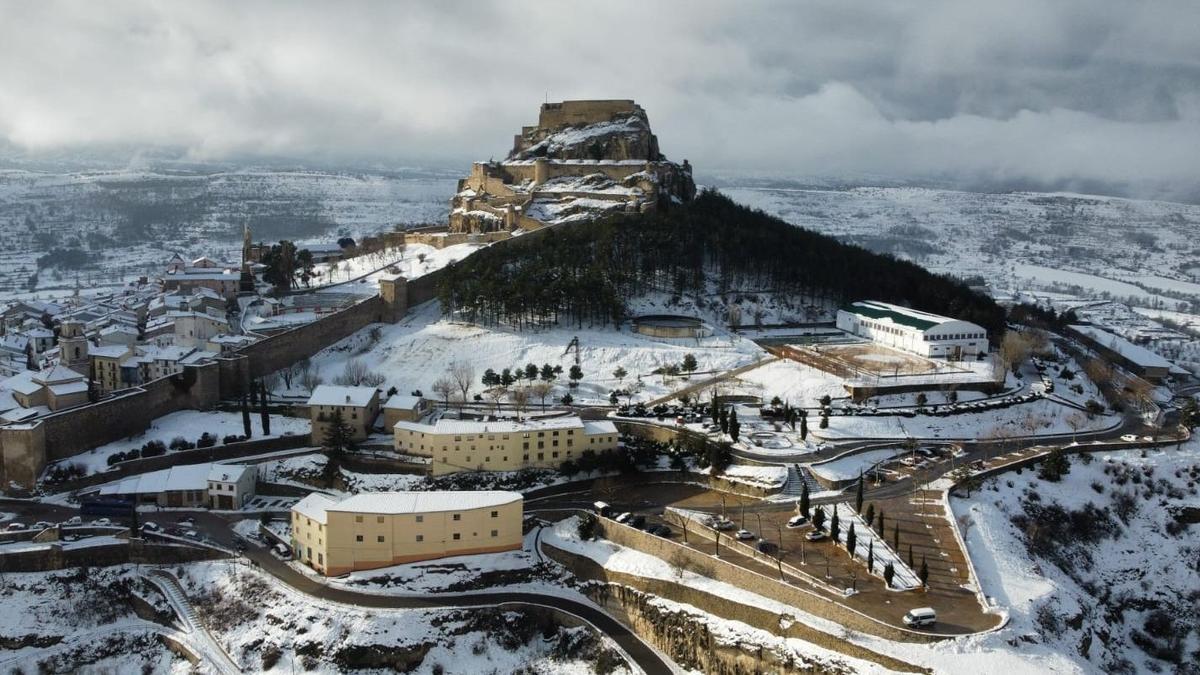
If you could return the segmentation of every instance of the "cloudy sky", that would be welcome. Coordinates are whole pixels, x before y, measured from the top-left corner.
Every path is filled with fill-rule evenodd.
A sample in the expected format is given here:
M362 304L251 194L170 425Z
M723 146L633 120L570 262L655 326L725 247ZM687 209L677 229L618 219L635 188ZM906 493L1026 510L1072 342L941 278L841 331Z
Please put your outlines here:
M1033 1L733 2L550 2L352 3L2 2L0 14L0 145L19 153L69 153L108 148L177 148L202 161L285 156L314 161L451 165L504 154L520 125L535 122L539 102L569 98L633 98L643 105L668 157L690 159L701 172L744 171L790 176L875 176L890 180L946 179L980 185L1083 189L1187 197L1196 190L1200 157L1200 2Z

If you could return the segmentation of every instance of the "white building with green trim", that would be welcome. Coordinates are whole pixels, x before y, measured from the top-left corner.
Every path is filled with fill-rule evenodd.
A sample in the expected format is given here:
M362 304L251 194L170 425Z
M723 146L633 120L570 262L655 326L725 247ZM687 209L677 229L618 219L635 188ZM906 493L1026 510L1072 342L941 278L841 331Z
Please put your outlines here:
M986 354L990 348L986 330L977 324L877 301L857 301L838 311L836 324L839 329L879 344L929 357L956 359Z

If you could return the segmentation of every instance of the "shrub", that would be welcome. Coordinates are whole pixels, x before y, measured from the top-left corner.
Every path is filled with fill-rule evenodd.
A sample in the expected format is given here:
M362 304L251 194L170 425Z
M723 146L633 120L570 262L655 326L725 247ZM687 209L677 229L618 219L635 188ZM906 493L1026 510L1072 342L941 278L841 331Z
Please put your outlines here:
M581 516L578 526L578 535L580 539L585 541L590 540L595 536L596 524L596 517L589 513Z
M217 437L206 432L204 432L197 441L195 447L200 448L207 448L215 446L217 441Z
M195 446L181 436L174 437L168 446L172 451L187 450Z
M160 456L166 453L168 447L160 440L154 440L148 442L142 446L141 453L141 457L149 457Z

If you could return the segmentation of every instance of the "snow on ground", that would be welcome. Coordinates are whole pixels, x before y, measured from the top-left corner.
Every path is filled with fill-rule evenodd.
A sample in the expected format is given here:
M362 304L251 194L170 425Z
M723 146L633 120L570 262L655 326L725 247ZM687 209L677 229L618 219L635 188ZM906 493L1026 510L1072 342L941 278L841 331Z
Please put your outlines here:
M730 465L724 472L721 477L731 481L770 489L779 488L787 481L788 471L785 466Z
M1192 440L1180 452L1175 449L1097 453L1089 464L1073 457L1069 474L1059 484L1040 480L1033 470L994 477L969 499L951 499L951 508L962 529L983 592L1012 617L1005 628L990 634L932 646L890 645L885 650L900 658L933 667L937 672L1029 672L1082 673L1187 672L1168 662L1151 658L1134 642L1162 645L1179 638L1182 663L1195 663L1200 637L1190 594L1195 594L1196 557L1195 526L1181 528L1172 515L1200 505L1194 485L1200 474L1200 441ZM1171 615L1170 623L1154 623L1156 609ZM1041 532L1036 555L1029 549L1031 535ZM1066 513L1084 513L1090 503L1096 510L1073 518ZM867 639L863 644L877 648L879 641Z
M527 364L561 366L563 370L547 403L570 391L577 402L607 402L610 390L640 386L635 400L644 400L667 393L686 384L681 379L652 375L652 371L662 366L681 363L686 353L695 355L700 371L725 370L750 363L764 355L760 348L748 340L724 333L698 340L656 339L634 333L626 326L617 332L610 328L562 328L540 331L521 331L456 323L442 319L436 301L418 307L398 324L380 326L379 341L372 344L369 327L319 353L311 360L326 382L331 382L353 358L385 377L383 390L395 385L402 393L419 389L432 398L432 383L446 375L449 365L456 361L469 363L475 370L473 394L483 391L479 380L488 367L498 372ZM584 377L577 389L569 389L567 376L575 355L565 353L573 337L579 337L579 355ZM620 380L612 374L620 366L629 374Z
M591 674L594 662L620 663L605 639L587 629L559 629L544 635L539 623L522 612L488 608L473 610L408 610L358 607L314 599L247 567L218 562L184 566L181 579L198 615L246 672L305 672L334 673L369 667L368 659L380 653L400 656L411 653L417 662L409 672L428 674L438 672L457 673L518 672L577 675ZM269 653L278 655L270 666L266 660ZM614 672L627 673L627 667L618 666Z
M932 439L977 439L999 432L1017 436L1068 434L1111 428L1121 421L1116 415L1097 415L1089 419L1076 409L1051 400L1041 399L1001 409L994 409L973 413L962 413L943 417L921 416L910 418L894 416L830 416L828 429L820 429L814 420L810 418L810 434L826 439L871 438L900 439L910 437ZM1078 429L1072 429L1070 422L1072 418L1079 423Z
M810 470L821 477L831 481L843 481L857 478L863 473L875 465L891 458L902 452L902 448L897 447L852 454L822 463L809 465Z
M827 395L833 398L845 398L847 394L840 378L812 367L787 359L781 359L750 370L736 377L736 393L747 393L762 397L764 401L769 401L776 395L795 407L814 407L822 397Z
M155 419L147 430L137 435L100 446L90 451L62 460L62 464L81 464L89 474L108 470L107 459L110 455L141 447L149 441L158 440L168 445L177 437L181 437L193 443L205 432L216 437L219 446L226 435L240 435L244 433L243 420L241 413L207 411L181 411ZM260 415L251 414L252 439L270 438L291 434L307 434L310 430L310 420L273 415L270 419L271 434L263 437Z
M884 568L889 562L893 564L895 574L892 584L892 589L900 591L918 589L921 585L919 578L898 553L891 548L885 537L878 536L859 514L851 506L848 502L837 503L825 511L832 517L835 507L839 520L838 540L845 548L851 523L855 524L856 541L854 547L857 560L864 564L868 557L873 554L874 566L873 575L883 578Z
M474 252L486 246L486 244L467 243L451 245L440 249L430 245L414 243L406 246L402 253L391 249L384 257L360 256L344 261L318 266L326 276L328 283L333 284L321 292L350 292L363 295L372 295L378 292L378 280L381 276L394 274L393 270L410 280L420 277L438 270L453 262L460 261ZM342 283L358 277L363 277L352 283ZM338 270L332 270L334 263Z
M675 567L663 559L604 540L581 541L578 534L579 519L574 515L543 531L542 541L555 547L588 557L608 570L650 579L657 579L673 582L742 604L778 612L782 616L790 616L815 629L836 634L842 630L836 623L805 613L794 607L684 569ZM730 634L753 636L755 643L778 647L784 645L818 667L822 664L836 663L847 666L860 673L887 672L871 662L851 658L798 639L783 639L739 622L712 617L689 605L658 599L665 606L674 606L706 616Z

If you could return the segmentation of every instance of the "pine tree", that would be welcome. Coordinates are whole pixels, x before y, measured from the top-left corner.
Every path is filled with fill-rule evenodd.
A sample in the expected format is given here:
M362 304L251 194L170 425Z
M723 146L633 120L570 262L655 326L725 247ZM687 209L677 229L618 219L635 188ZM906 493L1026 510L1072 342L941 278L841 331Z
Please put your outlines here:
M345 420L339 408L331 415L327 425L322 443L324 448L329 451L330 455L339 454L345 451L354 449L353 429Z
M867 566L868 572L873 574L874 557L873 550L873 538L869 543L869 548L867 562Z
M862 514L864 495L864 481L862 472L860 472L856 493L855 502L856 513Z
M820 418L819 427L821 429L826 429L829 425L828 416L823 413Z
M1039 473L1039 478L1051 482L1058 482L1064 476L1070 472L1070 459L1062 448L1054 448L1049 454L1046 459L1042 462Z
M264 436L270 436L270 417L268 409L268 396L265 384L260 381L260 411L262 432Z
M500 384L500 377L493 369L489 368L483 373L481 381L485 387L492 387Z
M245 437L248 439L252 437L252 429L250 413L247 395L242 393L240 400L240 406L242 415L242 419Z
M689 353L684 356L680 369L685 373L689 374L693 372L699 367L695 356Z
M810 516L810 501L809 490L807 482L802 483L799 505L800 513L808 519Z
M833 512L830 523L830 536L836 545L840 532L840 525L837 504L835 503L833 508Z
M847 532L846 541L846 549L852 559L855 557L856 543L856 537L857 539L855 522L852 521Z
M889 588L892 586L892 582L895 574L895 570L894 565L890 560L885 566L883 574L884 576L885 582Z
M574 387L578 386L579 381L585 376L579 364L571 365L569 372L570 386Z
M556 378L553 368L554 367L547 363L542 366L540 373L540 378L548 383L552 381Z
M918 575L922 585L922 587L927 587L929 573L926 561L923 555L922 561Z
M525 367L524 372L524 377L531 382L537 378L539 373L539 369L536 365L532 363L528 363Z

